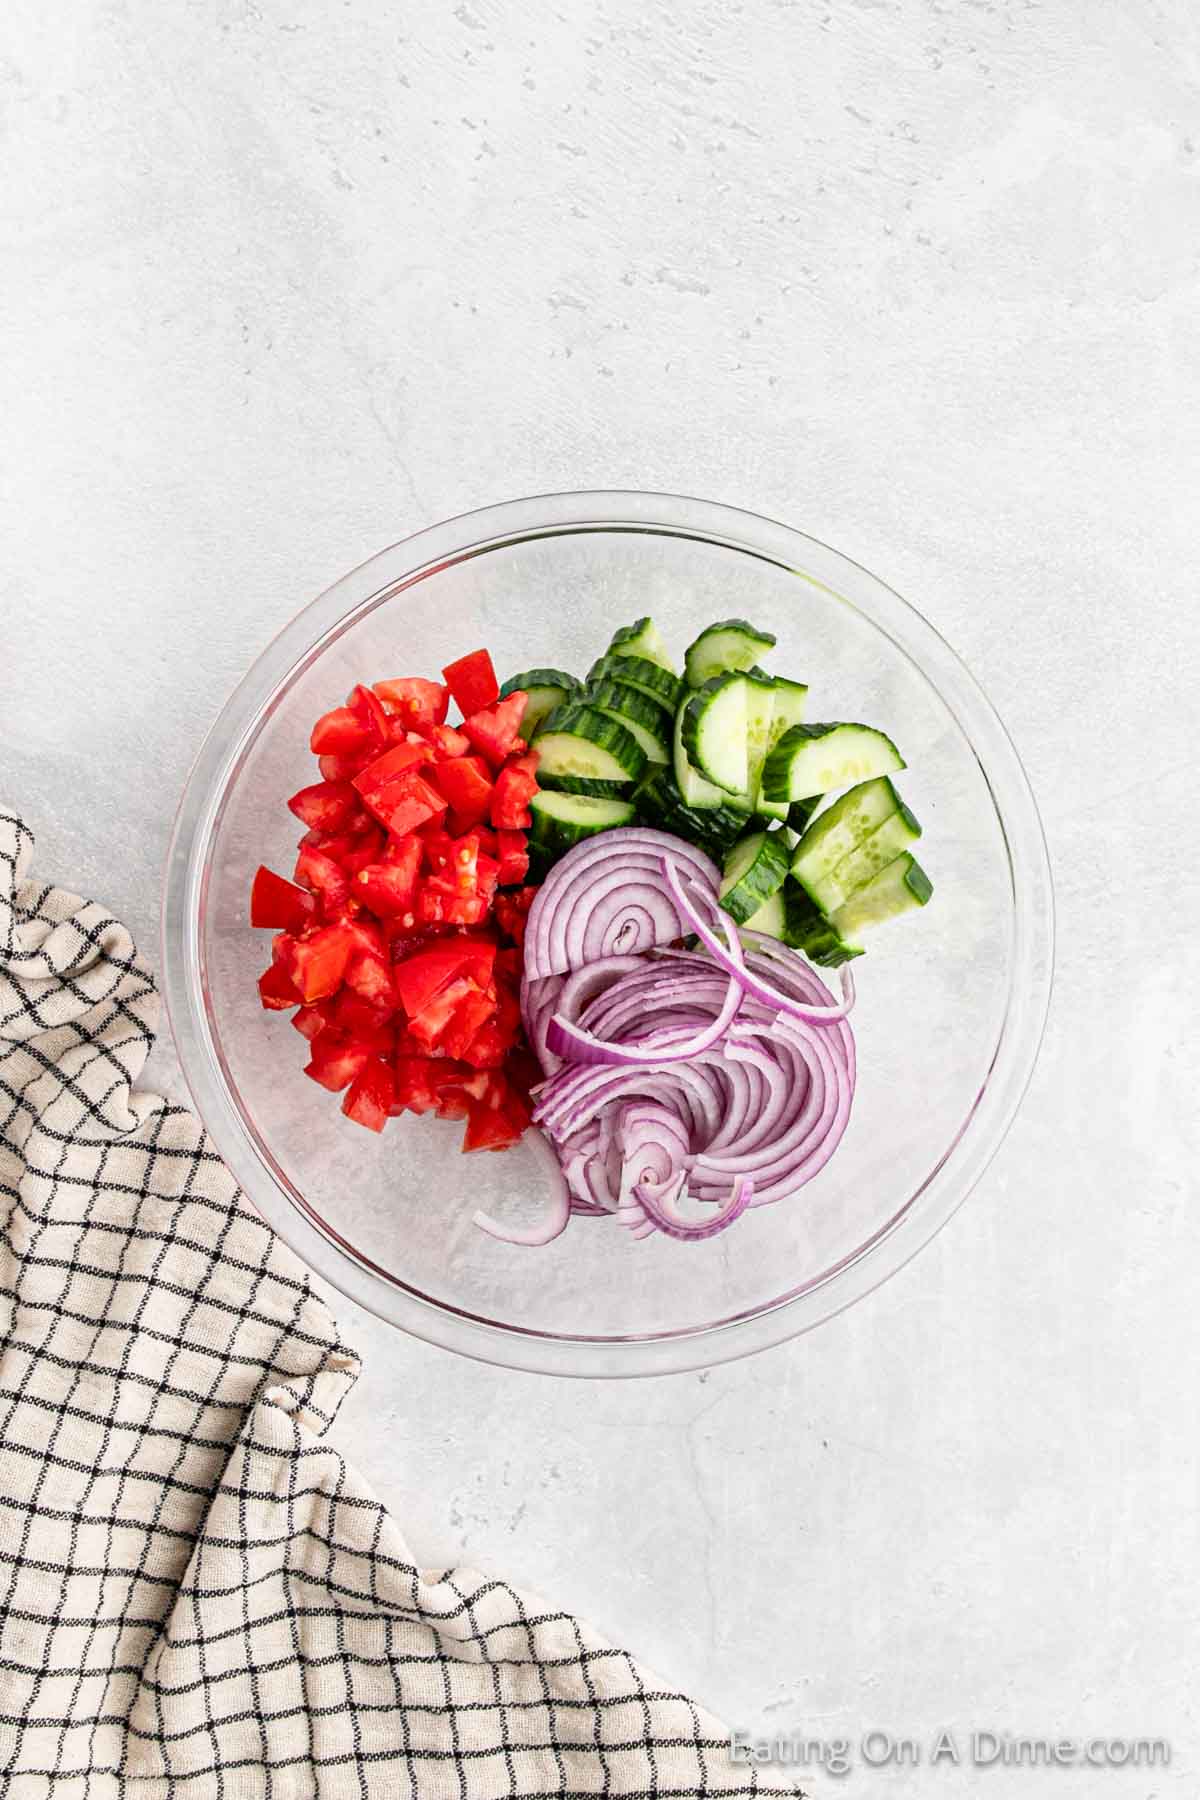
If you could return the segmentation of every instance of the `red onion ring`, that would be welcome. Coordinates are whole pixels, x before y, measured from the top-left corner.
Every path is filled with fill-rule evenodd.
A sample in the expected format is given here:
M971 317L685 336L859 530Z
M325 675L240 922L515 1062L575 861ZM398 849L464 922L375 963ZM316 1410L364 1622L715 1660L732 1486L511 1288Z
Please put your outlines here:
M527 1133L526 1140L547 1165L551 1181L551 1204L544 1221L526 1228L504 1226L481 1210L476 1210L472 1219L478 1227L496 1239L510 1244L528 1247L542 1247L553 1241L562 1233L569 1221L571 1210L571 1193L559 1159L541 1133Z

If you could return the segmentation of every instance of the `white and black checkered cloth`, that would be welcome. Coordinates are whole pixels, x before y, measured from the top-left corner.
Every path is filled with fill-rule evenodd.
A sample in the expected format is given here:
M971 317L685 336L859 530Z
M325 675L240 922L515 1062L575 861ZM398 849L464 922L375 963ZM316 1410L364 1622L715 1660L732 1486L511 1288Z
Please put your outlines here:
M650 1799L757 1792L762 1777L730 1760L720 1726L575 1619L469 1569L419 1572L390 1516L322 1438L358 1368L305 1271L252 1210L187 1110L130 1090L154 1041L155 985L125 929L100 906L29 879L33 837L16 815L0 812L0 1796L297 1799L303 1796L478 1800L610 1794Z

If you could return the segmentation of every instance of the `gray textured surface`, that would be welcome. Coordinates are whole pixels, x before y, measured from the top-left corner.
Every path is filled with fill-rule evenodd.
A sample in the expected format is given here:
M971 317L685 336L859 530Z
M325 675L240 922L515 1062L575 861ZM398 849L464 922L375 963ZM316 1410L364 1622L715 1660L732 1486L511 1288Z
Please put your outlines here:
M198 741L239 673L296 607L352 563L416 526L512 492L623 484L701 492L785 517L871 565L919 603L979 674L1014 732L1042 801L1060 895L1059 989L1039 1076L1007 1146L967 1208L884 1292L802 1343L710 1376L592 1390L469 1366L350 1317L367 1369L337 1434L431 1561L467 1556L572 1603L736 1721L781 1729L1165 1732L1176 1745L1166 1774L856 1773L850 1787L882 1794L1193 1795L1200 1773L1197 1675L1197 902L1194 812L1200 212L1200 20L1186 0L723 4L567 6L546 14L502 0L440 6L306 0L14 3L0 28L5 199L0 345L7 371L0 734L3 786L40 831L40 868L109 898L146 943L156 934L158 878L175 800Z

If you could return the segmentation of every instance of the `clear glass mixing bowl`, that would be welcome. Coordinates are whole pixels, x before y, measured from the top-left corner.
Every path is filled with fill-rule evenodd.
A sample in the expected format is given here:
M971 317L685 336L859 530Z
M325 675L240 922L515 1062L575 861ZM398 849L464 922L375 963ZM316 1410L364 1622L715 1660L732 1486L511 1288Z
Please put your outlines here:
M794 1336L849 1305L896 1271L952 1215L996 1151L1030 1077L1043 1028L1052 970L1052 892L1039 816L1018 758L994 710L950 648L918 613L863 568L795 530L748 513L690 498L602 491L525 499L472 513L407 538L353 571L295 617L237 688L203 745L182 800L165 879L165 994L185 1076L211 1137L258 1209L317 1274L400 1328L465 1354L536 1371L593 1376L662 1373L728 1360ZM298 828L283 800L313 776L307 741L312 722L360 679L437 671L453 658L486 643L501 674L540 664L585 671L617 625L649 612L678 651L711 619L744 616L778 635L773 667L810 683L812 716L881 723L907 756L903 793L926 826L921 856L937 888L931 907L880 929L856 969L859 1082L850 1127L830 1165L792 1200L752 1211L727 1233L698 1244L632 1239L609 1220L576 1219L556 1243L538 1251L499 1244L470 1223L474 1207L522 1220L544 1205L543 1175L531 1150L463 1157L456 1126L406 1114L377 1138L343 1119L336 1100L302 1075L303 1047L283 1015L261 1010L254 981L269 956L269 937L248 927L248 888L259 861L289 872Z

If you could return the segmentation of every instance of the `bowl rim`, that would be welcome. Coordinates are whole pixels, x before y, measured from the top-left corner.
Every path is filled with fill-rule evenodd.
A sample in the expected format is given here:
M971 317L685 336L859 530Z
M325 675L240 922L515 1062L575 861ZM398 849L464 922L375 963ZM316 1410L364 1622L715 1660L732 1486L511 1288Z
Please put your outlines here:
M486 1362L534 1372L585 1377L623 1377L684 1372L752 1354L806 1332L840 1313L893 1276L932 1239L965 1200L1002 1144L1034 1072L1054 982L1054 899L1045 834L1026 771L998 713L955 651L915 607L861 564L798 529L747 510L687 496L611 488L535 495L475 509L404 537L361 563L319 594L276 634L238 684L200 745L178 806L164 873L160 937L164 1000L184 1079L206 1131L256 1210L315 1274L382 1319L428 1342ZM911 662L955 720L989 788L1008 859L1013 898L1009 992L995 1050L974 1103L936 1164L896 1213L863 1245L806 1287L755 1311L680 1332L621 1337L552 1334L485 1319L397 1284L298 1198L254 1140L228 1090L208 1021L208 999L198 927L207 881L207 850L234 780L255 738L293 680L363 613L450 564L533 538L606 531L695 538L759 557L821 588L865 618ZM848 599L835 578L850 573L858 598Z

